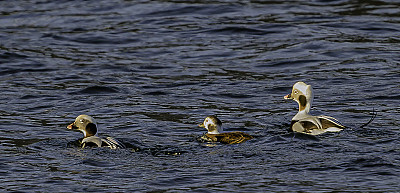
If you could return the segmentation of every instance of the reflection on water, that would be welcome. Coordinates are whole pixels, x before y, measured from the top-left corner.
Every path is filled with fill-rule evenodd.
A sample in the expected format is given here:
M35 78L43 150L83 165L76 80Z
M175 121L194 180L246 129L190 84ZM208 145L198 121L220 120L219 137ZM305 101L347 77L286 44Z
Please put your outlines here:
M304 2L300 1L143 1L137 2L83 1L46 2L33 0L0 2L0 90L0 148L2 152L0 171L2 188L7 191L40 191L44 192L67 191L163 191L167 192L208 191L246 192L253 191L344 191L348 190L393 192L398 190L399 156L399 56L399 3L394 1L355 1L349 0ZM325 134L315 138L289 133L287 129L297 109L297 104L282 100L296 81L303 81L314 87L313 113L332 116L340 120L349 128L339 133ZM127 149L114 150L99 148L80 149L71 144L81 136L64 128L79 114L90 114L98 120L99 135L114 137L128 145ZM255 139L238 145L206 144L195 140L205 132L198 125L209 115L216 115L224 120L225 131L242 131L254 135ZM377 118L366 128L358 128L370 119L373 108L378 112Z

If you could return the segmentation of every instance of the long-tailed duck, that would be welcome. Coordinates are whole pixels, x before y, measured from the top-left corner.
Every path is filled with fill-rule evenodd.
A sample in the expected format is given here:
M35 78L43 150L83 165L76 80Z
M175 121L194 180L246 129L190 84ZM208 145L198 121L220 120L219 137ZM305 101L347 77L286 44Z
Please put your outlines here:
M123 148L125 148L125 145L124 145L115 139L110 137L108 137L105 139L101 138L97 136L98 128L96 122L91 116L87 115L79 115L72 124L68 125L67 128L69 129L81 131L84 135L84 137L80 142L82 148L89 146L93 147L108 147L112 149Z
M313 116L309 114L309 113L313 99L312 86L308 85L303 82L297 82L293 87L291 94L284 96L284 99L292 99L299 104L299 111L292 119L291 126L291 130L297 132L303 133L311 135L318 135L327 132L339 132L346 127L340 124L338 120L332 117L320 115L321 116Z
M204 141L213 142L219 142L227 144L236 144L244 142L253 138L254 137L250 135L239 131L233 132L223 132L222 126L222 122L215 116L210 116L206 117L203 123L198 126L208 129L207 133L203 135L200 139Z

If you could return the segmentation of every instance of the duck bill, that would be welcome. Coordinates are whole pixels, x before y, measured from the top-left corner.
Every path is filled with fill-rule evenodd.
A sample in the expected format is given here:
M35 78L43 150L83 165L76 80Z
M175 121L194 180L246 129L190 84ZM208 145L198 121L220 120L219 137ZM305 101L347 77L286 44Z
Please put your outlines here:
M289 94L285 96L284 97L285 100L292 99L293 99L291 96L291 94Z
M72 129L70 130L74 129L78 129L77 128L74 124L75 123L73 123L69 125L68 124L67 129Z
M204 128L205 128L204 123L200 124L197 126Z

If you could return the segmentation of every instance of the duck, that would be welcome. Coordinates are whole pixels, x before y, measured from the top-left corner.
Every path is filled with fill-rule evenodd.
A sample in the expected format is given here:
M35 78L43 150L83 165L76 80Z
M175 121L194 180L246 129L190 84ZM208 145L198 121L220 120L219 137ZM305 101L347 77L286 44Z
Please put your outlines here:
M250 135L243 132L238 131L232 132L223 132L222 123L216 116L212 115L205 118L204 122L201 124L199 124L199 128L200 127L206 128L208 132L204 134L204 135L200 137L200 140L210 142L218 142L226 144L236 144L241 143L254 138L254 137Z
M312 86L307 84L303 82L298 82L293 85L292 92L283 98L287 100L291 99L297 102L299 106L299 110L296 115L292 119L290 129L295 132L307 134L312 135L318 135L327 132L338 132L346 128L338 120L332 117L323 115L317 116L313 116L309 113L310 111L313 99L313 93Z
M98 129L96 121L91 116L82 114L84 115L79 115L75 120L75 121L67 126L67 129L80 131L83 133L84 137L81 141L80 139L80 144L82 148L89 147L107 147L111 149L125 148L125 145L121 143L117 140L111 137L108 137L105 139L98 137L97 132L98 134Z

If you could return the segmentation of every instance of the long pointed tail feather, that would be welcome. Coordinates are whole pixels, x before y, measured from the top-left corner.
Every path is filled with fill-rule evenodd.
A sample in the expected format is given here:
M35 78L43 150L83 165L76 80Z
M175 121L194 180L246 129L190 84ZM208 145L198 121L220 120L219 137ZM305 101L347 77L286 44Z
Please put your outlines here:
M377 116L377 112L373 109L372 114L372 116L370 120L366 123L360 126L359 128L363 128L370 124L375 118Z

